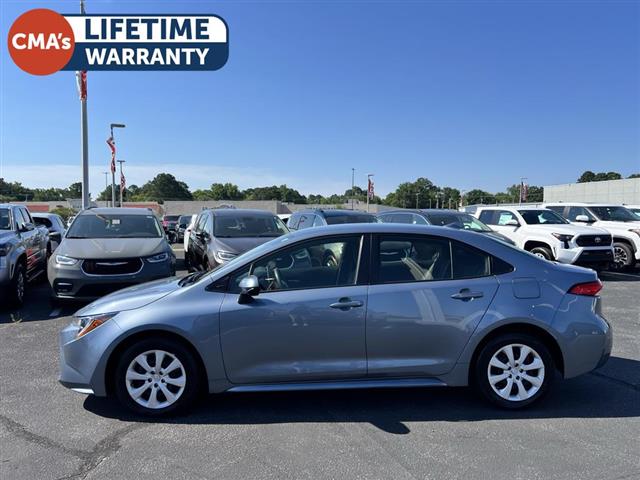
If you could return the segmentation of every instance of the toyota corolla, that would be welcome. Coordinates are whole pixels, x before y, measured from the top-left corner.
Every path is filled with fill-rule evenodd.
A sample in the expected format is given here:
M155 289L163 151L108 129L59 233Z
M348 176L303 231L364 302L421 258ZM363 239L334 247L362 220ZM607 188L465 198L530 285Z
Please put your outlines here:
M105 297L78 311L60 335L61 384L77 391L98 396L113 395L136 413L159 415L189 408L200 393L243 392L348 388L473 386L488 400L506 409L530 406L548 392L555 377L572 378L598 368L608 359L612 344L611 328L601 314L599 292L602 286L593 270L549 262L500 242L470 232L437 227L373 223L344 225L304 230L279 237L248 252L211 271L134 286ZM328 264L322 261L328 250L337 260Z

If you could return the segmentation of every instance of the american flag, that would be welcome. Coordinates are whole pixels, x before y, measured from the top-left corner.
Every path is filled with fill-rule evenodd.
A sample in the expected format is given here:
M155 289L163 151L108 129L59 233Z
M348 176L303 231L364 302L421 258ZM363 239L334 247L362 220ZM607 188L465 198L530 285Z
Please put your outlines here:
M373 199L374 197L374 183L369 177L368 182L368 190L367 194L369 199Z
M81 101L86 100L87 96L87 71L76 71L76 78L79 97Z
M112 136L110 136L106 141L111 151L111 163L110 170L111 168L111 173L115 173L116 169L116 151L115 142Z
M120 189L122 193L125 190L126 186L126 180L124 174L121 169L120 184Z
M521 197L520 201L522 202L526 202L527 201L528 193L528 186L526 183L522 182L521 183Z

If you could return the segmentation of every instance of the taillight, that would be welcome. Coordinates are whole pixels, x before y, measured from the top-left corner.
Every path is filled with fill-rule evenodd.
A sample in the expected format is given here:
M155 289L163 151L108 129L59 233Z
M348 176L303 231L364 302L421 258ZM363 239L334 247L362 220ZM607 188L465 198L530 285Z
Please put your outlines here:
M575 284L568 292L569 293L577 295L590 296L596 296L601 290L603 286L599 280L590 282Z

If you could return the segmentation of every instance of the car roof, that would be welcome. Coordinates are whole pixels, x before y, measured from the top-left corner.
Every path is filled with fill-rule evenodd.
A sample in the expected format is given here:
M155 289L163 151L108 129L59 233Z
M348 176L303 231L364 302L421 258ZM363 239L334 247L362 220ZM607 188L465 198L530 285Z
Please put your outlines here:
M263 216L267 216L271 217L276 215L266 210L254 209L246 209L224 208L220 209L212 209L207 211L211 212L215 216L228 216L235 217L243 215Z
M293 213L316 213L324 215L325 217L340 216L346 216L367 215L376 216L371 213L366 212L361 210L333 209L310 208L308 209L304 209Z
M76 215L102 214L103 215L116 215L120 214L133 215L149 215L154 213L150 209L144 208L130 208L94 208L83 210Z
M494 206L482 207L478 207L478 210L514 210L518 211L523 210L549 210L543 206L527 206L523 205L521 206Z
M624 205L612 203L598 203L594 202L590 203L580 202L545 202L544 206L545 205L556 206L573 206L596 207L618 207L620 206L627 207L630 205Z

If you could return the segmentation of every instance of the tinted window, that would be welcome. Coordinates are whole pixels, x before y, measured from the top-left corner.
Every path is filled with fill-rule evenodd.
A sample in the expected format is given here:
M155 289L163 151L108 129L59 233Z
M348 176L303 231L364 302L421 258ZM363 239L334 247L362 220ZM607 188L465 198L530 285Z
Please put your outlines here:
M35 224L38 225L42 225L48 228L52 227L52 223L48 218L42 217L34 217L33 219Z
M392 215L392 223L405 224L412 224L414 223L413 219L413 215L409 213L397 213Z
M553 211L559 215L564 216L564 211L565 207L563 206L548 206L544 208L547 208Z
M451 260L448 240L436 237L412 238L407 239L397 236L381 236L378 245L378 283L392 283L451 279Z
M296 230L298 222L299 222L300 216L296 214L295 214L291 216L287 223L288 228L292 230Z
M195 231L200 232L204 231L206 222L208 215L203 213L200 216L197 220Z
M272 291L296 289L323 288L352 285L356 283L358 260L361 240L360 236L318 239L298 244L267 256L253 263L250 268L245 268L233 275L230 282L230 291L239 293L239 281L250 273L258 277L261 291Z
M190 215L186 215L184 216L180 216L178 220L178 223L181 224L188 225L191 219L191 217Z
M107 214L91 214L79 215L74 221L69 230L67 238L157 238L163 235L162 231L155 217L151 215Z
M449 227L469 230L482 232L493 231L483 223L471 215L462 213L458 214L454 213L436 213L434 214L429 214L428 217L432 225L448 226Z
M315 215L311 214L301 214L299 222L297 226L297 229L301 229L308 228L314 225L313 224L313 223Z
M173 222L177 222L180 217L181 216L175 215L165 215L163 218L163 220Z
M261 237L278 237L288 232L284 224L278 217L274 216L243 214L239 213L236 215L223 215L215 217L214 236L220 238Z
M10 214L9 209L5 208L1 208L3 209L0 209L0 230L10 230L11 228Z
M577 216L582 215L584 215L588 217L589 221L595 221L595 219L587 209L583 207L577 206L575 207L571 207L568 209L568 213L567 215L569 220L572 221L577 221Z
M596 207L589 207L594 214L602 220L607 221L621 221L619 222L638 221L635 215L624 207L618 206L600 206Z
M456 241L452 241L451 246L453 269L453 278L458 279L471 278L487 276L491 274L491 264L490 255L465 244Z
M337 214L335 215L326 215L325 219L328 225L344 224L359 223L376 223L376 218L372 215L368 214L342 215Z
M378 215L378 220L383 223L393 223L393 215L391 214L384 214L382 215Z
M521 215L526 223L530 225L547 224L564 224L568 223L567 221L556 213L550 210L544 209L538 210L519 210L520 215Z
M315 215L315 220L314 218L313 226L316 227L324 226L325 224L321 216Z
M17 227L20 228L26 223L29 221L23 216L22 208L16 208L15 210L14 208L15 222Z

